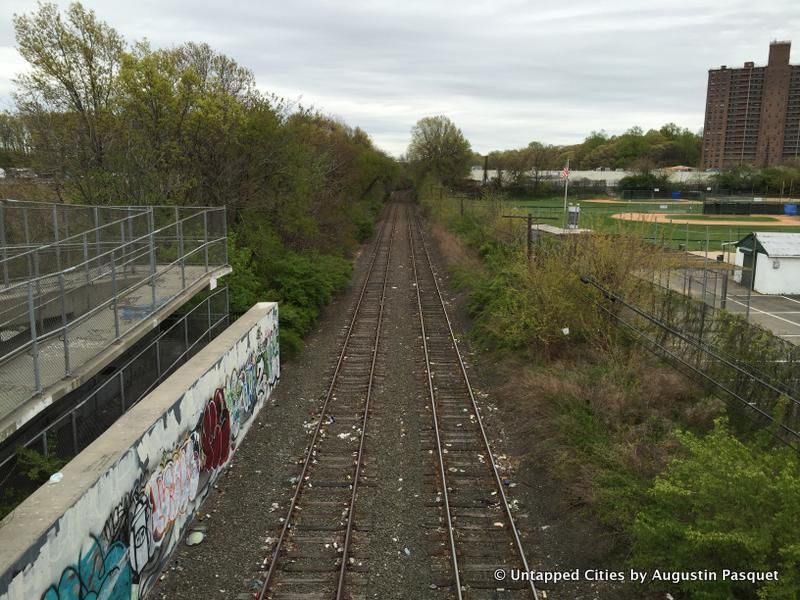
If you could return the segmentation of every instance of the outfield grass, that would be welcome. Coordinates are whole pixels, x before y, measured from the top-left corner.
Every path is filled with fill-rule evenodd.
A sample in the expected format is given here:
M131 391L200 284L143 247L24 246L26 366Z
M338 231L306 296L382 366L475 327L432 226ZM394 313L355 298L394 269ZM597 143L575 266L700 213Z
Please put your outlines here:
M753 216L741 215L702 215L702 205L655 200L650 201L603 203L580 202L581 211L580 226L598 231L638 236L676 248L682 247L689 250L705 250L707 244L709 250L721 250L721 243L738 241L753 231L800 232L800 220L797 227L771 226L772 217L764 215ZM503 213L522 215L529 214L542 218L543 223L561 225L563 221L563 197L540 199L503 199ZM653 223L615 219L611 216L622 212L666 213L677 218L696 221L698 223ZM759 226L747 225L720 225L702 224L705 220L721 220L758 222ZM470 203L482 201L467 201L466 211Z

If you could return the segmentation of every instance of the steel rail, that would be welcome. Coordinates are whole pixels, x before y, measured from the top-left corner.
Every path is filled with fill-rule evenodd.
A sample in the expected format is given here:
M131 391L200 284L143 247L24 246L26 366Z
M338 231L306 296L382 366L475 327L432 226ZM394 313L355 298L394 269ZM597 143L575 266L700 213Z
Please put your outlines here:
M288 532L300 495L305 483L305 478L313 458L314 452L324 420L348 347L355 324L358 319L363 300L365 296L376 261L380 252L381 241L387 228L388 219L382 225L376 239L375 245L353 315L348 326L347 331L326 395L319 413L319 419L308 447L306 455L279 537L271 554L270 566L261 588L257 596L257 600L263 600L270 587L277 566L279 555ZM393 206L392 210L390 235L393 235L396 218L396 210ZM347 520L352 520L353 515L351 510Z
M359 446L356 458L356 467L353 479L351 498L348 510L347 524L336 595L336 600L342 600L344 596L344 583L348 560L348 554L353 527L356 502L364 448L375 369L377 361L381 330L386 297L386 290L395 231L396 213L397 209L395 208L395 217L390 235L380 301L378 317L376 328L371 361Z
M415 215L409 220L414 222L419 232L419 240L423 249L428 268L432 276L436 296L440 302L452 343L468 393L486 451L497 488L514 540L517 552L521 560L525 572L531 572L520 538L503 486L480 413L452 327L436 277L421 227ZM443 478L445 473L442 458L442 450L434 399L433 385L428 362L427 345L423 323L423 339L425 350L428 379L436 430L437 449L440 459L440 466ZM423 318L419 287L419 283L416 276L416 261L412 243L412 261L413 262L421 324ZM450 533L451 544L454 544L454 537L448 505L446 503L448 526ZM539 600L539 596L533 581L529 579L528 582L534 599ZM459 579L455 546L453 545L453 561L456 572L456 583ZM442 479L445 499L447 495L446 480ZM460 584L458 590L458 598L462 599Z
M414 237L412 231L412 218L408 218L409 239L414 279L423 345L429 396L431 402L438 462L442 486L442 493L451 552L451 559L455 581L456 592L458 600L463 600L455 538L455 534L452 519L448 491L446 471L437 413L437 407L434 390L427 340L427 334L424 322L419 280L418 275L416 254L414 250Z

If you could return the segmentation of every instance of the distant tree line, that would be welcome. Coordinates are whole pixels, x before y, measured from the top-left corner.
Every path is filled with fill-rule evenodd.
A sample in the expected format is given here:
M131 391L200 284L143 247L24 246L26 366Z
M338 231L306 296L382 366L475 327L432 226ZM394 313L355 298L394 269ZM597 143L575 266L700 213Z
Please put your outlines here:
M77 2L61 13L55 4L45 3L32 13L13 17L18 49L32 69L16 79L16 111L0 115L0 166L29 166L49 176L53 195L64 201L97 204L161 204L226 206L232 235L230 257L236 268L231 278L232 310L239 313L258 300L282 300L282 341L295 346L331 293L349 279L347 252L370 233L377 210L397 176L397 162L375 147L366 133L318 112L258 91L253 72L205 44L187 43L169 49L153 48L146 42L131 43Z
M612 169L649 169L680 165L695 167L699 165L702 145L702 135L669 123L657 130L653 129L645 132L639 127L633 127L620 135L609 135L603 131L593 131L582 143L571 145L549 145L535 140L524 148L489 152L488 158L489 168L504 170L513 181L530 172L535 179L541 171L561 169L569 159L571 169L584 170L601 168ZM472 166L483 166L485 160L480 156L473 156Z
M727 192L733 195L754 194L792 196L800 196L800 162L794 161L781 166L761 168L757 168L745 165L724 170L714 176L713 180L716 187L721 193Z

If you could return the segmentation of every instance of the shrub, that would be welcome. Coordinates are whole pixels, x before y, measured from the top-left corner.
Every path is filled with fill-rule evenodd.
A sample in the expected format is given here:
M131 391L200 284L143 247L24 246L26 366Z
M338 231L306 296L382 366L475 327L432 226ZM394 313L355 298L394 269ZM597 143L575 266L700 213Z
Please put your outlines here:
M711 570L722 574L723 569L738 571L779 571L779 581L759 585L726 581L680 583L681 589L695 598L795 598L800 595L800 461L794 450L787 448L772 448L742 443L730 433L724 420L719 418L713 431L703 438L686 432L678 434L687 455L673 460L664 474L657 478L649 493L649 503L637 516L633 527L634 545L633 563L636 567L678 571Z

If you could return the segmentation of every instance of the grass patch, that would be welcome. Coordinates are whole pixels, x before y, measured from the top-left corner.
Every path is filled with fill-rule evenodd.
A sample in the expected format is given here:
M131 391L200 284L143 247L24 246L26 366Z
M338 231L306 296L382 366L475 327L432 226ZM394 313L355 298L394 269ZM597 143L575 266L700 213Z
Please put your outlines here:
M607 234L635 237L647 240L657 240L664 245L675 249L682 247L691 250L705 250L707 237L709 250L721 250L723 242L738 241L756 229L752 225L707 225L702 222L711 220L754 221L760 223L756 228L760 231L800 232L800 218L796 227L771 225L775 217L760 215L751 217L740 215L703 215L701 204L650 201L646 202L595 203L581 202L580 226ZM464 200L466 214L486 215L490 203L499 206L500 214L526 215L530 213L545 223L561 227L563 220L563 199L526 200L510 199L499 197L488 200ZM611 216L622 212L665 213L677 219L689 219L698 223L656 223L616 219ZM443 200L457 206L459 199Z

